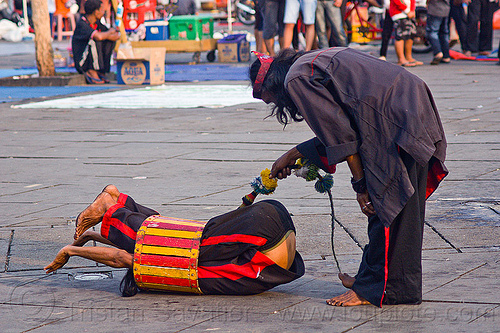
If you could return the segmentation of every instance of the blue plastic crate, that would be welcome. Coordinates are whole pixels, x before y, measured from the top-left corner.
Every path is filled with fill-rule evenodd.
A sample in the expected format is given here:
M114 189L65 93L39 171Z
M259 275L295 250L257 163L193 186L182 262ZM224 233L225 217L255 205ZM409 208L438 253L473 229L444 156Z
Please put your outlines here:
M169 29L168 22L163 20L156 20L154 21L145 21L144 25L146 29L146 33L145 40L168 40L169 38Z

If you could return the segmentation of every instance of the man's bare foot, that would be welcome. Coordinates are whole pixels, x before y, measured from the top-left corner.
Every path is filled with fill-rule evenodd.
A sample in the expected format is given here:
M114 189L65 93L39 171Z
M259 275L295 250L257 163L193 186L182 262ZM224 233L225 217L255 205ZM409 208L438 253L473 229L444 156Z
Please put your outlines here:
M86 230L96 225L102 221L104 215L108 209L112 206L116 204L116 202L110 194L106 192L102 192L94 201L93 203L86 208L83 212L79 214L76 220L76 228L74 236L74 239L78 239Z
M58 253L55 258L53 262L45 267L43 268L45 269L47 274L53 272L62 267L67 263L70 257L65 248L62 248Z
M348 289L352 288L353 285L356 279L353 277L345 273L339 273L338 276L341 281L343 286Z
M370 303L360 296L359 296L352 290L350 290L345 293L341 295L332 298L326 301L327 304L334 306L352 306L365 305L370 304Z
M120 194L120 193L116 186L115 186L111 184L105 187L102 192L105 192L110 194L115 201L117 201Z

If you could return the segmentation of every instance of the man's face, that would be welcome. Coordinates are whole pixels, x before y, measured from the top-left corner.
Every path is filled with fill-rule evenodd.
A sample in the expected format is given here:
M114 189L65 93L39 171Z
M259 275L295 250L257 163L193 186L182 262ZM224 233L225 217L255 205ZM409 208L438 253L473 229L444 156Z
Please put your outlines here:
M104 16L104 15L106 11L106 7L104 3L101 3L100 9L96 10L95 15L98 21L99 20Z

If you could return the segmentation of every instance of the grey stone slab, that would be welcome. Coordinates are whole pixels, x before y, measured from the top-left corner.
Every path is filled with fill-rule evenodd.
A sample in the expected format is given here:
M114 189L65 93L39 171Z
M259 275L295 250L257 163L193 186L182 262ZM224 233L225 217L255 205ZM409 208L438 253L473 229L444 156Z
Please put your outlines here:
M431 266L426 269L428 271L432 270L436 276L431 276L427 273L427 282L426 287L430 285L435 285L424 292L424 299L436 301L451 301L459 303L468 302L474 303L497 304L499 303L490 297L498 298L498 292L499 282L495 277L498 272L500 255L498 252L490 254L480 254L476 253L472 254L448 254L445 259L435 263L424 260L424 264Z
M10 262L8 271L41 270L52 261L59 250L64 246L73 243L73 238L74 228L69 227L39 228L26 228L15 230L11 247ZM76 257L70 259L70 262L65 267L95 267L95 263L81 258Z
M8 255L9 245L11 241L11 231L3 230L1 231L0 232L0 272L3 272L8 259Z
M498 308L491 305L465 304L429 303L425 303L420 306L386 306L383 310L371 317L353 330L355 332L391 332L395 331L404 332L495 332L496 318L498 315ZM360 322L365 319L361 318Z
M322 255L332 255L331 244L331 217L328 215L294 215L293 220L297 230L297 247L300 252L309 255L314 253ZM340 226L336 223L334 234L334 241L336 252L339 254L345 253L349 254L354 253L361 253L360 249Z

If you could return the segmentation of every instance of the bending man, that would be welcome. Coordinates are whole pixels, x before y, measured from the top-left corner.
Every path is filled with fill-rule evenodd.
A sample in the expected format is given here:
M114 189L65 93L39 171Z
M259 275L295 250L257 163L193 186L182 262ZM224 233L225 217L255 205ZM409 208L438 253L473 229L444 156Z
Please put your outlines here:
M331 173L337 163L346 161L352 174L351 181L362 212L368 216L368 230L369 242L363 252L363 257L357 274L354 278L344 274L338 275L345 287L353 289L326 302L331 305L348 306L370 303L377 306L384 304L419 304L422 300L422 276L421 257L426 197L430 195L448 172L444 165L446 140L438 112L429 89L423 81L403 68L377 59L369 55L352 49L341 47L306 53L284 50L275 59L262 55L251 65L250 72L254 96L274 105L272 113L282 123L305 120L316 137L293 148L276 160L270 175L285 179L291 173L290 167L300 157L304 157Z

